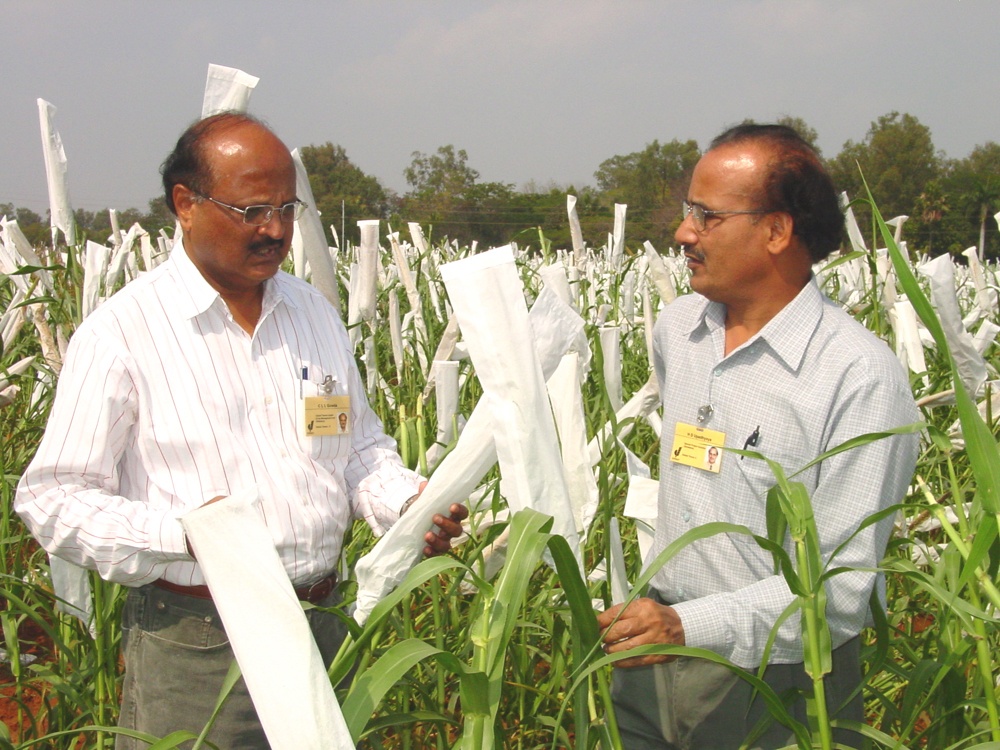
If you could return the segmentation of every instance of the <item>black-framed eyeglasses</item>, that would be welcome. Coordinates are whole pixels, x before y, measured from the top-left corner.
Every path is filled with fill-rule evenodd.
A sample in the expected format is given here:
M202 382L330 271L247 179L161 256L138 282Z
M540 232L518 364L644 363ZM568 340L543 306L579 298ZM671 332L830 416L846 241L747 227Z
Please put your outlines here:
M303 201L297 200L279 206L275 206L266 204L252 205L242 208L225 203L209 196L194 193L199 198L204 199L242 215L244 223L255 227L263 226L269 223L276 211L281 222L290 223L301 217L306 205Z
M702 232L706 231L706 219L713 217L721 217L731 215L761 215L773 212L765 209L755 210L714 210L708 209L697 203L691 203L686 200L682 202L682 221L690 215L697 231Z

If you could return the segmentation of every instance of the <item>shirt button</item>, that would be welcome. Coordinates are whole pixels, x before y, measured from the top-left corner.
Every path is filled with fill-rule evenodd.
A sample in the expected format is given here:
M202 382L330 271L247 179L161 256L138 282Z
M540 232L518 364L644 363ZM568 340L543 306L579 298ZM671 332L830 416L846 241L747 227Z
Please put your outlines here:
M691 516L690 512L684 512L682 515L682 520L685 522L689 522L691 518Z
M285 450L281 450L280 453L281 458L287 458L288 456L287 452Z
M720 377L722 373L722 372L721 368L716 368L713 372L714 376L716 377Z
M683 589L678 589L677 594L678 601L679 600L683 600L685 593Z
M269 406L273 403L273 398L270 396L266 396L264 400L265 404Z

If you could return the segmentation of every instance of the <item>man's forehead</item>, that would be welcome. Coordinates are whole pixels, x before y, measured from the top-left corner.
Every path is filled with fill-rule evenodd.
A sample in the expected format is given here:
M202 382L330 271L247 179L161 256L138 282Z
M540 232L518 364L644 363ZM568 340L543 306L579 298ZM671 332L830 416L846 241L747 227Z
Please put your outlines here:
M216 152L223 156L233 156L238 154L246 148L242 143L230 139L217 144L216 148Z
M743 173L755 171L759 163L758 159L754 155L742 150L736 151L724 152L719 155L722 168L737 173Z
M697 191L705 190L720 194L745 195L754 194L759 188L767 156L756 144L725 144L705 153L696 166L692 179L691 188Z
M244 153L279 152L287 152L287 148L277 136L267 129L255 123L242 123L210 135L206 142L208 149L218 155L223 156L237 156Z
M288 149L280 139L268 130L252 123L246 123L214 135L206 144L205 159L215 177L232 179L279 178L295 181L294 163Z

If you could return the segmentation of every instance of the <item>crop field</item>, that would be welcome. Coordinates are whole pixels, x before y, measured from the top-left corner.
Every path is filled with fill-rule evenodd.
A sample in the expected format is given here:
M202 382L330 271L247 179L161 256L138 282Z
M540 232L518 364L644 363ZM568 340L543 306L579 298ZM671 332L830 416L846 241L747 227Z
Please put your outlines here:
M558 453L569 503L556 513L518 487L497 448L474 477L468 535L450 556L425 560L373 608L329 670L347 725L363 748L620 748L609 693L611 659L600 650L593 610L638 592L662 557L643 567L641 549L651 519L637 516L633 502L643 484L656 479L660 428L647 338L657 311L688 290L684 258L675 251L625 239L625 207L607 240L578 237L571 248L555 248L544 239L510 248L525 307L532 311L534 342L516 342L546 359L543 306L564 310L583 335L554 358L570 372L545 371L559 439ZM875 212L874 227L852 227L850 251L814 269L821 288L899 353L925 420L918 467L906 499L892 510L897 525L882 567L888 577L888 607L863 634L867 736L874 748L1000 748L998 699L1000 458L997 445L998 291L1000 269L969 252L964 259L910 257L901 222L888 227ZM91 576L91 618L88 625L58 609L48 560L11 510L14 488L42 436L67 340L81 320L113 292L165 258L173 239L169 232L153 238L137 225L116 233L105 246L92 242L33 249L5 218L0 249L0 626L2 633L0 748L100 748L113 746L119 696L122 589ZM428 476L454 470L469 443L491 439L473 417L484 390L443 280L442 266L476 254L476 248L427 237L416 223L380 235L378 222L362 226L361 245L331 248L329 269L297 251L286 266L337 299L351 333L369 398L408 464ZM346 539L341 588L349 612L357 595L356 564L378 541L360 521ZM814 613L822 576L807 577L790 566L783 573L799 582L801 611ZM823 712L813 725L797 727L800 747L832 747ZM190 737L170 737L154 747L171 748ZM778 700L771 711L788 722Z

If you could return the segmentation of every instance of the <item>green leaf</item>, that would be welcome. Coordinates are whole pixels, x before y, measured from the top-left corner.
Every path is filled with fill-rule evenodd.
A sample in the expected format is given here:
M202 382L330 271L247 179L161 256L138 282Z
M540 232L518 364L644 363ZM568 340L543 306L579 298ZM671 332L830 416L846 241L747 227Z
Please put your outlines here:
M989 564L989 555L998 535L998 523L996 515L985 515L977 526L972 545L962 567L962 571L954 591L959 592L975 578L980 566Z
M375 663L355 679L349 694L342 704L344 718L353 738L360 738L364 729L372 714L381 702L386 692L416 664L439 654L440 650L420 640L408 639L394 645Z
M1000 451L990 429L979 413L959 374L957 366L950 352L944 332L930 302L923 293L906 259L895 242L893 234L879 212L866 182L865 187L876 224L886 246L899 282L921 320L933 337L938 349L945 357L951 370L959 418L969 460L976 478L978 494L986 510L993 515L1000 513Z
M782 512L778 487L775 485L768 490L766 499L765 512L767 535L770 540L777 545L783 546L787 532L788 523L785 514ZM778 574L781 568L779 555L772 553L773 561L773 573Z
M210 718L198 736L191 750L197 750L206 743L206 737L218 716L225 702L235 685L241 677L241 670L237 661L233 659L222 685Z
M573 623L573 636L570 643L573 662L573 672L577 671L600 652L600 633L589 592L580 572L579 564L566 539L560 535L551 535L548 541L548 547L556 567L561 585L572 615ZM571 693L574 703L574 719L578 746L585 746L589 731L587 720L587 683L581 683L580 687ZM558 715L561 720L565 707L565 702Z
M587 678L591 673L628 658L650 655L667 655L675 657L681 656L704 659L722 666L750 684L765 703L770 714L781 724L789 728L795 735L801 746L810 747L809 730L791 716L781 699L768 684L755 675L733 664L720 655L705 649L676 645L658 644L637 647L624 652L605 656L592 662L571 684L570 689L575 689L579 682Z
M328 671L334 685L338 685L353 668L359 651L368 644L378 631L380 625L409 593L430 579L456 568L461 568L472 574L466 565L448 554L424 559L414 567L400 585L377 604L373 609L361 633L354 637L348 637L342 645Z

